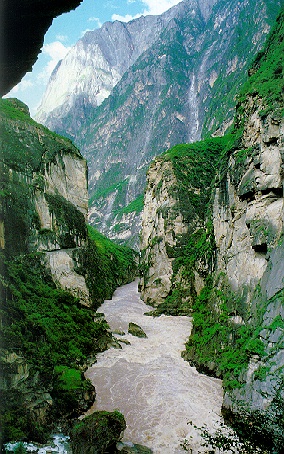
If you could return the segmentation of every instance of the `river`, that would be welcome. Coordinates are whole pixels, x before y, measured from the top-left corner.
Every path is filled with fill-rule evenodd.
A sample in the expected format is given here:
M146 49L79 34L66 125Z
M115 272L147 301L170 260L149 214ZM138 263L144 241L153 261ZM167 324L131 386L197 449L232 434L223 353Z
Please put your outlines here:
M198 453L204 451L200 446L200 437L189 421L200 428L204 424L210 429L217 427L221 420L222 390L221 380L202 375L181 358L181 352L185 349L184 345L190 334L192 325L190 317L182 316L165 316L155 317L143 315L153 309L140 299L136 281L117 289L112 299L104 302L97 312L103 312L112 331L123 331L125 335L115 335L121 341L122 349L110 349L97 355L97 362L86 371L86 377L90 379L96 389L97 395L96 401L89 413L98 410L119 410L124 414L127 425L123 440L144 445L152 449L155 454L174 454L185 453L182 443L187 445L187 452ZM147 338L139 338L127 333L129 321L140 325L147 335Z

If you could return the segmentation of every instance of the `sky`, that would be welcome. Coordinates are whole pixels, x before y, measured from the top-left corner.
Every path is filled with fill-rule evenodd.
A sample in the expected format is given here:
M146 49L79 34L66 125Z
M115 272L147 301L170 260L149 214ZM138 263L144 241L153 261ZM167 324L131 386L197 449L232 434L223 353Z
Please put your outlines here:
M63 58L71 47L83 36L86 31L100 28L104 22L118 20L127 22L142 15L155 14L160 14L181 1L180 0L83 0L82 4L73 11L64 14L53 20L52 24L45 36L44 44L36 62L33 67L32 71L27 73L20 83L13 88L5 97L16 97L28 105L31 115L34 115L40 103L50 76L58 61Z

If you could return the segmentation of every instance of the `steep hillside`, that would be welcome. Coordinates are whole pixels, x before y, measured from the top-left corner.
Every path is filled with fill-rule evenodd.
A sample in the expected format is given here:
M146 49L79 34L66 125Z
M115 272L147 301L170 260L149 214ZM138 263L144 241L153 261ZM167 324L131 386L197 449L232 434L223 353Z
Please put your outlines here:
M140 228L141 198L144 188L146 171L150 162L157 153L165 150L178 143L195 141L212 133L220 134L231 124L233 117L234 97L245 78L247 69L253 57L263 44L265 37L279 10L280 1L268 0L239 2L235 0L229 4L223 0L207 2L200 0L185 0L168 12L158 18L141 18L127 24L107 24L98 32L86 36L61 64L52 79L49 90L54 94L44 100L46 105L56 97L61 103L61 96L65 96L59 74L67 71L67 64L72 57L74 68L90 54L95 65L98 58L102 63L94 78L76 81L71 98L73 107L65 103L68 112L61 108L53 110L44 121L53 129L74 139L89 163L90 222L110 237L133 244L137 242L137 234ZM95 108L94 91L108 95L112 83L118 82L117 71L121 78L101 105ZM115 60L110 52L114 48L106 45L113 40L117 43L118 56ZM97 47L98 37L105 37L104 46ZM105 77L107 89L95 79ZM90 73L91 68L88 64L81 74ZM122 64L123 58L129 59L129 66ZM73 70L68 69L73 78ZM110 76L112 71L116 71L114 76ZM117 40L118 35L124 43ZM124 51L120 52L123 43Z
M26 106L17 99L0 101L1 154L0 229L1 263L0 278L1 306L1 347L0 352L1 378L1 425L3 429L1 442L16 439L43 441L59 420L65 424L85 411L95 398L95 389L82 375L88 357L105 348L112 340L106 323L102 320L94 322L93 313L103 299L110 298L114 289L123 282L127 282L135 271L135 263L132 251L114 245L86 226L87 208L87 171L86 162L77 149L70 141L51 132L31 119Z
M153 242L148 241L144 254L145 260L141 269L151 270L151 275L142 280L142 288L145 298L154 298L162 281L157 264L167 260L172 269L171 282L156 312L165 311L171 313L182 311L192 312L194 328L186 347L185 357L204 372L222 377L225 391L223 408L224 414L243 435L254 439L264 452L283 453L283 411L283 372L284 368L283 355L284 324L283 301L283 152L283 56L284 14L283 10L264 48L257 56L250 70L250 77L239 94L233 134L225 137L220 161L214 169L217 175L204 203L200 205L202 190L201 186L188 187L188 212L192 220L188 227L186 209L181 214L178 230L172 227L171 237L178 239L166 257ZM153 173L154 164L150 167L149 180L153 182L147 189L145 199L146 204L142 235L147 237L150 223L152 232L160 225L166 225L169 213L164 211L169 199L154 198L155 209L150 216L151 199L149 195L158 192ZM163 187L160 176L168 170L170 154L179 156L179 166L188 172L191 148L183 146L158 159L159 171L158 186ZM170 207L170 213L180 205L180 195L184 190L184 176L175 172L176 184L179 188ZM191 196L196 193L195 210L192 217ZM199 167L195 165L191 172L198 175ZM168 239L161 237L158 241L162 244Z

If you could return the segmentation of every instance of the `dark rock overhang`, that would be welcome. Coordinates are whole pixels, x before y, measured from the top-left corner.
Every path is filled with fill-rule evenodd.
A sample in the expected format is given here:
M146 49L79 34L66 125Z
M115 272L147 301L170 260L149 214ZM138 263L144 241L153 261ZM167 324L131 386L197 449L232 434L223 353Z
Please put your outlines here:
M44 36L51 24L53 19L59 15L76 8L83 0L0 0L0 79L0 96L5 94L22 79L26 72L30 71L37 58L44 41Z

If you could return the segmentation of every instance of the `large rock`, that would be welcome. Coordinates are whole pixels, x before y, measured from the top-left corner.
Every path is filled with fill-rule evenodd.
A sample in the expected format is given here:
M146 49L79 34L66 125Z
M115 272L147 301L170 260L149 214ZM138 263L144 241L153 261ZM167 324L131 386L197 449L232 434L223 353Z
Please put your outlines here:
M155 306L163 302L170 292L172 285L172 279L173 271L172 266L173 258L169 253L169 249L173 250L177 243L178 236L187 232L188 228L184 222L173 191L177 184L177 180L171 162L157 158L150 166L147 176L147 189L145 193L144 204L144 209L142 217L141 248L142 255L141 260L141 269L143 270L140 282L140 289L143 300L148 304Z
M94 389L86 383L84 377L78 379L78 386L64 399L55 395L56 381L54 366L63 359L50 360L47 367L43 366L54 350L52 343L58 334L55 327L65 325L67 312L69 323L72 319L72 312L77 305L77 297L86 307L92 304L85 278L82 256L82 251L87 245L87 192L86 163L80 153L71 142L51 132L31 119L26 106L18 100L0 100L1 156L1 175L2 181L0 206L1 222L1 279L0 288L2 305L1 324L1 345L0 358L2 375L0 386L3 399L1 408L4 440L29 436L35 440L43 441L57 418L70 414L76 417L94 401ZM85 322L93 326L91 310L84 307ZM71 339L65 353L71 361L73 345ZM82 360L78 358L78 349L74 370L80 378L82 373L75 369ZM53 325L56 310L60 305L60 316ZM22 324L18 334L12 333L18 323ZM77 324L81 323L81 316L75 320ZM38 319L31 323L30 317ZM67 402L66 409L61 404ZM81 266L81 274L77 271Z
M71 437L72 452L75 454L104 454L107 452L115 452L116 443L120 440L122 433L126 428L126 424L123 415L117 411L110 413L102 411L96 412L86 417L74 426L72 430Z
M283 411L284 323L283 300L284 291L283 256L283 228L284 208L283 185L283 159L284 123L282 114L283 104L283 78L277 74L282 67L283 43L283 15L282 11L263 51L258 55L250 72L250 77L240 93L237 106L234 135L223 137L227 144L217 167L217 174L213 185L206 227L200 219L192 218L188 225L191 231L184 246L184 254L175 247L172 252L179 258L173 264L173 268L187 264L187 279L189 283L203 269L204 280L199 280L200 295L192 293L194 304L193 332L188 342L185 356L202 372L222 376L225 391L223 409L226 416L247 436L254 439L264 450L271 449L276 453L283 453ZM149 184L145 194L155 194L162 185L157 175L158 186L152 177L152 188ZM184 291L180 285L174 296L175 282L172 276L171 299ZM156 218L148 216L143 225L158 224ZM186 156L178 155L181 169L186 169L183 161ZM148 243L144 255L149 256L153 246ZM195 170L200 182L202 172ZM188 212L192 209L188 199ZM152 196L154 207L157 199ZM154 260L160 260L157 253ZM147 203L151 205L151 196ZM195 203L196 211L199 203Z
M90 304L89 295L84 276L77 273L79 251L86 245L87 237L86 223L88 207L87 176L87 165L80 153L71 142L59 136L53 134L32 120L25 105L18 100L2 100L0 122L2 137L1 143L4 163L2 163L3 187L9 186L9 181L18 181L17 195L7 195L10 210L5 209L7 204L3 203L3 219L0 230L2 234L2 248L6 254L12 255L16 252L33 252L38 251L46 256L46 261L56 284L60 288L68 289L74 296L79 297L84 304ZM23 196L26 200L21 204L20 200Z
M143 329L138 325L130 321L128 329L128 333L133 335L134 336L141 338L147 338L147 336Z

